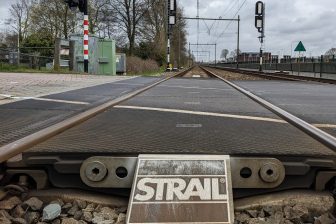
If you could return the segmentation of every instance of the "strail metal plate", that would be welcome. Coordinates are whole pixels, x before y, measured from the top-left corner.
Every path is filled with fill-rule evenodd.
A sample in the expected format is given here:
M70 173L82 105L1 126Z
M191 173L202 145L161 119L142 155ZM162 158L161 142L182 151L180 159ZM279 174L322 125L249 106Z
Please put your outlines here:
M166 223L233 223L233 209L232 188L230 164L230 156L184 155L139 155L137 167L134 178L127 217L127 223L133 224L148 223L157 223L161 224Z

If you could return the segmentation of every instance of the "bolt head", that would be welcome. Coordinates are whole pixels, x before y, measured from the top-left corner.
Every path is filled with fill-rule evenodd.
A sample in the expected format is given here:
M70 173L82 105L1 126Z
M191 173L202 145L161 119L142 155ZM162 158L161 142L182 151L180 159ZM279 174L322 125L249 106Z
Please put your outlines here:
M259 173L260 176L263 181L269 183L273 183L278 181L280 176L280 168L277 164L273 163L267 163L263 165L260 170Z
M107 170L106 166L102 163L98 161L95 161L88 163L85 169L85 174L87 178L91 181L95 182L99 182L103 180L107 175Z

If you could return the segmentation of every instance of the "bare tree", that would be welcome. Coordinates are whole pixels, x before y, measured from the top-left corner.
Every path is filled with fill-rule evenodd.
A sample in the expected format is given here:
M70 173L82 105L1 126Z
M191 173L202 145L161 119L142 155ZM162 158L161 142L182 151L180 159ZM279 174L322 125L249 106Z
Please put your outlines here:
M32 25L31 28L34 33L38 33L45 32L50 33L53 38L60 37L68 38L70 33L74 33L76 28L78 25L78 19L75 13L70 11L67 5L61 0L55 0L51 1L47 0L40 0L38 4L34 5L32 9L31 16Z
M325 56L335 56L336 54L336 48L332 48L328 50L325 54Z
M89 10L89 30L91 34L97 34L100 36L106 37L104 32L106 28L110 30L110 26L112 22L114 22L113 18L115 17L114 14L109 6L109 0L96 0L94 1L90 1Z
M167 26L166 21L166 6L165 1L155 0L148 0L148 9L144 15L144 18L141 25L141 33L143 36L145 40L149 42L154 40L156 41L160 39L162 35L165 31Z
M139 27L145 14L149 10L149 5L147 0L110 0L110 4L112 8L114 13L116 13L116 18L118 26L125 32L128 39L129 44L128 51L129 55L133 55L134 53L136 38L139 33Z
M6 22L19 36L19 40L21 41L25 39L27 37L30 19L30 13L32 4L32 0L17 0L16 2L11 5L9 10L10 12L11 18L6 21Z
M227 49L223 49L221 53L221 58L223 59L227 59L228 53L229 55L229 50Z
M236 58L238 54L237 53L237 49L235 50L230 53L230 55L231 57ZM241 54L241 52L239 49L239 54Z

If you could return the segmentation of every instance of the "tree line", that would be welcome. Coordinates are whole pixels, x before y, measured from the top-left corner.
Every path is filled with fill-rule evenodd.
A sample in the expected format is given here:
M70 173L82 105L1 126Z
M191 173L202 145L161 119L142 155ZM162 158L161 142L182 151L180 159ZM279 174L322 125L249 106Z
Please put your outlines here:
M89 33L102 38L116 39L118 52L124 52L131 56L136 56L146 59L153 59L161 65L165 64L166 58L166 52L167 10L166 1L160 0L89 0ZM21 46L34 47L52 47L56 38L68 38L72 34L81 34L83 29L83 15L78 12L70 10L63 0L16 0L10 7L10 18L5 22L8 26L8 32L0 34L0 39L2 46L13 47L17 47L17 39L20 40ZM188 53L186 47L187 42L186 21L182 19L184 13L182 8L178 8L178 22L174 27L172 35L172 58L177 64L179 60L181 66L186 64L188 59ZM50 50L46 50L43 54L50 54Z

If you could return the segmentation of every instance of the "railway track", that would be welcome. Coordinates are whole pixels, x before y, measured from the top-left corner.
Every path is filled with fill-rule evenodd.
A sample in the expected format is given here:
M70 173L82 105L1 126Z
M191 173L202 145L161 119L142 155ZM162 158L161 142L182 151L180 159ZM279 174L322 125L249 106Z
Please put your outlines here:
M142 149L130 151L114 149L108 139L113 138L108 130L95 131L103 136L93 139L91 135L85 136L89 129L103 128L106 123L114 125L113 121L102 118L109 113L114 113L113 107L125 114L126 109L131 113L131 109L151 112L152 119L155 119L156 114L164 112L197 116L205 116L220 117L267 122L283 127L283 125L305 141L313 142L316 147L308 153L302 152L292 152L292 148L277 146L278 150L282 148L284 152L275 153L264 151L250 152L237 150L232 152L232 173L234 198L238 201L244 198L262 194L280 192L286 190L333 191L336 174L336 138L297 117L266 101L217 74L215 70L204 67L193 67L179 73L163 78L152 84L88 110L75 116L8 144L0 147L1 179L1 186L16 184L14 182L23 177L28 177L27 184L32 183L31 187L39 191L57 188L62 189L77 189L121 196L129 196L138 155L143 154L222 154L220 149L213 149L209 151L199 149L179 150L177 145L161 150L156 149L146 150ZM240 115L236 116L203 111L203 112L179 109L144 107L123 104L164 85L168 88L180 88L190 94L198 94L197 89L209 90L213 87L179 86L168 83L174 80L178 83L187 78L206 80L211 78L226 85L235 94L240 94L250 101L271 112L271 117L267 118ZM85 147L85 143L80 145L78 135L90 140L86 143L98 141L97 145L104 143L109 150L101 151L97 148L86 151L65 151L60 154L53 150L44 152L38 150L50 147L60 149L60 143L67 144L67 136L73 136L78 139L72 139L71 146L78 144L78 148ZM264 75L259 74L257 78L290 80L286 77ZM266 148L280 143L273 138L265 139ZM200 124L189 124L177 124L176 127L199 128ZM98 176L104 175L102 179L107 181L92 180L92 176ZM238 136L240 125L233 124L233 128ZM195 106L199 102L183 102L191 107ZM133 136L128 138L125 144L130 144ZM258 124L253 124L253 130L260 128ZM178 140L176 136L172 134L171 141ZM261 147L256 142L251 148ZM231 154L223 148L224 154ZM232 144L237 147L244 143ZM153 130L152 134L161 130ZM301 148L309 147L309 143ZM244 73L250 76L255 77L255 75ZM88 129L82 129L86 124ZM243 136L240 141L245 141ZM67 197L72 193L67 192ZM256 139L262 139L259 135ZM252 142L246 141L247 145ZM124 147L120 144L119 149ZM135 147L139 142L135 142ZM102 169L101 164L105 164ZM106 168L106 172L101 172Z
M262 72L250 70L243 69L227 68L220 67L216 66L209 66L210 68L214 68L227 71L253 76L271 80L278 80L297 81L308 81L325 83L332 84L336 84L336 80L330 79L302 76L297 76L289 75L288 73L284 72L278 72L274 73L266 72Z

